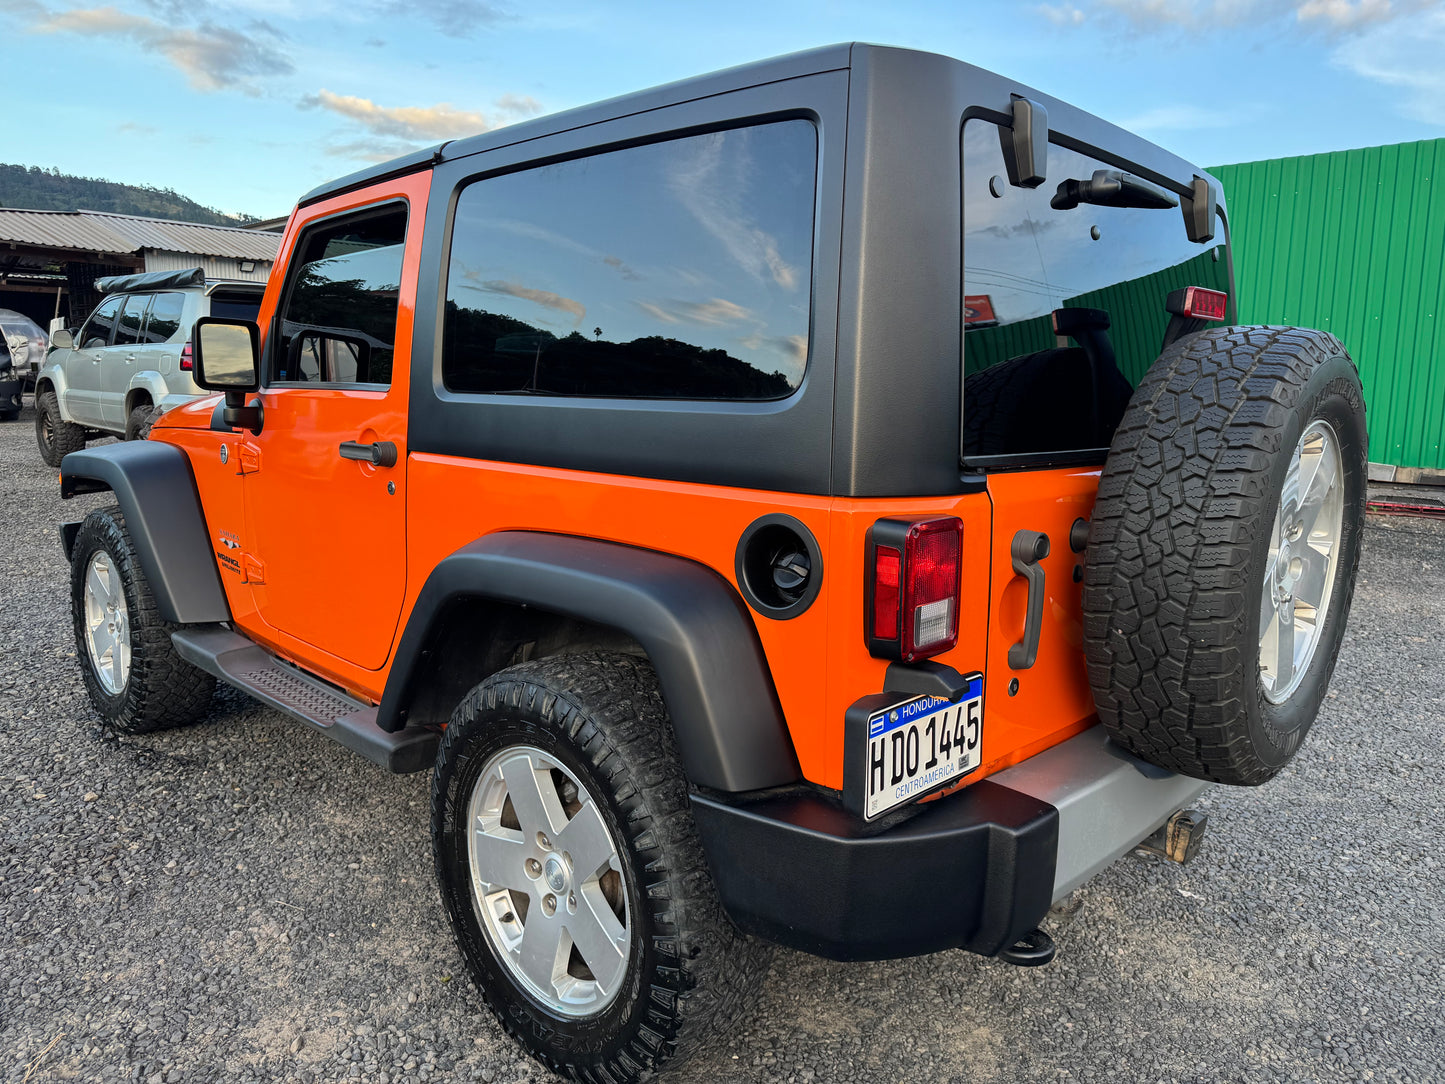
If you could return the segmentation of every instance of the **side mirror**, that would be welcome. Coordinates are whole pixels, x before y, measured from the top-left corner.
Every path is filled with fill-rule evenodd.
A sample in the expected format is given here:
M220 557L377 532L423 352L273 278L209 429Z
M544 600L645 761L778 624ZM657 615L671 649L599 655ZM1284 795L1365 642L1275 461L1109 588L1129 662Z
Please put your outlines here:
M196 321L192 334L192 347L195 382L205 389L224 392L226 397L222 418L226 426L246 428L256 434L261 431L263 417L260 401L246 405L246 395L259 389L258 341L259 333L256 324L246 321L204 317Z
M58 329L51 334L50 339L50 346L63 349L72 349L75 345L73 335L69 330L63 329Z

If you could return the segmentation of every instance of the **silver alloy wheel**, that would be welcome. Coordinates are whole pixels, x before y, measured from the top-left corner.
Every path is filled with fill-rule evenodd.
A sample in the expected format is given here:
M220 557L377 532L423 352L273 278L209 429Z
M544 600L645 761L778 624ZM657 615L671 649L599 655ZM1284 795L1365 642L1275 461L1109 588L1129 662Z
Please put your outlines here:
M119 695L124 689L128 680L131 662L131 641L127 607L119 574L108 553L100 549L92 556L87 569L84 588L84 601L87 647L94 671L103 688L112 695Z
M573 1018L594 1015L609 1007L622 987L630 956L632 925L624 881L623 862L596 801L584 785L554 757L532 746L514 745L497 752L485 764L471 794L468 809L468 848L474 907L493 950L519 984L552 1012Z
M1337 561L1343 530L1344 484L1339 439L1327 421L1315 420L1306 428L1293 452L1272 530L1260 612L1260 681L1267 700L1282 704L1298 689L1318 646L1338 572Z

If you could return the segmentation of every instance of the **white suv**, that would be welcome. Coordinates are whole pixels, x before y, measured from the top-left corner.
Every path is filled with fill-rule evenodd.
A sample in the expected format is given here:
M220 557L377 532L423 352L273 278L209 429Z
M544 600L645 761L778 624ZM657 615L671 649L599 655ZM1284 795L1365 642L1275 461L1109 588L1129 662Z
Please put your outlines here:
M119 433L129 440L142 436L159 413L206 394L193 380L190 353L191 328L198 317L209 316L255 321L265 284L206 279L201 268L190 270L146 273L98 279L96 286L107 295L78 332L56 331L51 339L52 351L36 382L36 433L41 455L47 465L58 466L66 453L80 449L90 437Z

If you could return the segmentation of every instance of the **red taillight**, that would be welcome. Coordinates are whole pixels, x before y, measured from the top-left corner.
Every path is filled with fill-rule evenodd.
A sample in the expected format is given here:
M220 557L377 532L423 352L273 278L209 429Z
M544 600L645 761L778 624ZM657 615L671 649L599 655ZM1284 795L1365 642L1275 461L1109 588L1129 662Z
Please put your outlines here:
M961 575L963 521L951 516L919 521L879 520L870 533L868 647L873 655L911 663L946 651L956 646L958 633L958 603Z
M192 345L189 340L184 344L179 361L179 369L183 371L193 371L193 365Z
M1201 287L1189 287L1171 293L1166 306L1169 312L1177 315L1212 321L1222 321L1226 319L1228 295L1222 292Z
M879 546L875 552L873 583L873 637L880 639L897 639L899 634L899 594L900 552L896 549Z

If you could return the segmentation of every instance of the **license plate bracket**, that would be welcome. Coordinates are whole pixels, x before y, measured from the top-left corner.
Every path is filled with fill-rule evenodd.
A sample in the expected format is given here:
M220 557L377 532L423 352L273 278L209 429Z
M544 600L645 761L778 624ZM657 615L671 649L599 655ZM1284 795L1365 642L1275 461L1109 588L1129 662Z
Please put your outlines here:
M966 676L967 689L958 701L927 695L883 693L863 697L848 708L845 720L844 808L869 821L958 781L976 770L982 764L983 675L975 672Z

